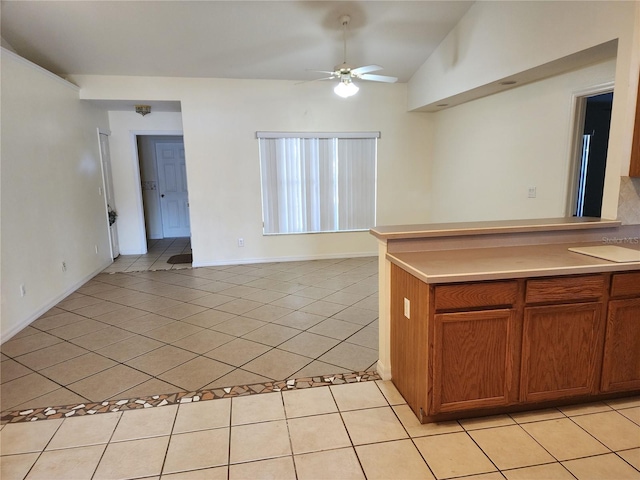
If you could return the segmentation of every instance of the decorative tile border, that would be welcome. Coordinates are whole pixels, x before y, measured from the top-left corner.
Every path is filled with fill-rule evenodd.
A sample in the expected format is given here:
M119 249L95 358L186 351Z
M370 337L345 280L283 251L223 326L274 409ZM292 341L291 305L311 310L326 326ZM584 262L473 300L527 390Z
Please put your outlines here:
M380 380L379 374L373 371L340 374L308 377L279 381L204 390L193 392L183 392L139 398L104 401L75 405L46 407L2 413L0 424L27 422L49 419L56 419L156 407L186 403L266 393L369 381Z

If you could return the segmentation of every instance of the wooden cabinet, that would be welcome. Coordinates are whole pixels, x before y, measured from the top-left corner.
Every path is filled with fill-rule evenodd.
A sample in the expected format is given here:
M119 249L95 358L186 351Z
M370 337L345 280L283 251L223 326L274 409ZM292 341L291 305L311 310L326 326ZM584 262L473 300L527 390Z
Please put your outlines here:
M507 405L517 401L518 393L517 388L520 329L515 305L518 297L518 283L512 280L468 284L428 285L397 266L391 265L391 318L390 331L392 375L394 383L421 422L434 415Z
M454 311L503 306L511 306L515 304L518 296L518 282L511 280L509 281L499 281L453 284L435 286L435 297L434 308L438 311Z
M606 279L604 275L576 275L578 276L554 277L533 279L527 280L526 286L525 303L532 304L554 303L554 304L602 299L604 297L606 288Z
M396 386L420 419L426 411L427 373L427 339L429 286L394 265L391 272L391 319L390 330L392 377ZM409 303L409 317L405 317L405 297Z
M614 298L640 297L640 272L627 272L613 275L611 283L611 297Z
M517 348L519 328L514 307L518 297L518 283L512 280L487 282L435 285L433 292L434 315L430 332L432 351L430 356L432 393L429 402L428 415L507 405L517 399L517 390L514 376L517 372Z
M546 406L569 399L590 399L606 393L640 391L640 272L580 275L448 284L427 284L395 265L391 267L391 357L393 382L421 421L435 421L485 412L495 413L528 405Z
M611 298L608 306L601 383L601 391L606 392L618 392L640 390L640 273L625 273L614 275L612 279Z
M605 275L580 275L573 276L530 279L526 281L522 348L520 398L522 402L536 402L595 394L598 388L598 377L601 366L601 356L596 353L601 352L604 333L603 311L609 277Z
M514 399L513 370L515 363L516 317L514 309L498 309L466 312L435 314L434 319L433 352L433 397L429 414L507 405Z
M520 388L520 399L524 402L546 401L596 393L597 387L597 376L600 367L598 351L602 351L603 323L601 317L602 303L583 303L575 304L555 305L525 308L522 341L522 364Z

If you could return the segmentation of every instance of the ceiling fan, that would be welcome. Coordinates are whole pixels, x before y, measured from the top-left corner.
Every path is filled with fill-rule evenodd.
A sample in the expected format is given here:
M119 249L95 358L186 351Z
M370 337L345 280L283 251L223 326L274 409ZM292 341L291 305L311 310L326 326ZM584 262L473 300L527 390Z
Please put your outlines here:
M316 80L329 80L338 78L340 81L333 91L338 95L345 98L354 95L360 89L352 82L355 79L391 83L395 83L398 79L395 77L373 74L369 73L384 69L377 65L370 65L358 67L353 67L347 63L347 54L346 31L351 19L349 15L343 15L340 20L343 28L343 42L344 50L343 63L335 66L333 71L318 71L316 72L331 74L327 77Z

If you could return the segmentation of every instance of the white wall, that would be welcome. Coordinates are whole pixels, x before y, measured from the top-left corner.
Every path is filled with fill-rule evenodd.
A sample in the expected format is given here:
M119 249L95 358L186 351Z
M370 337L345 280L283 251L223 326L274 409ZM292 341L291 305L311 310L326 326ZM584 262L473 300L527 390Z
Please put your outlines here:
M602 216L608 218L616 218L620 177L628 173L633 125L633 116L638 78L640 49L640 2L622 1L584 1L562 2L520 1L489 1L475 3L463 18L409 82L409 108L414 109L536 67L617 38L618 46L615 80L615 91L606 174ZM512 121L519 122L525 115L518 115Z
M429 172L431 136L430 114L406 112L406 84L382 85L362 82L358 96L343 100L334 94L330 82L299 83L284 81L88 76L74 76L74 82L81 86L81 98L136 100L181 100L189 191L194 265L202 265L270 260L372 254L376 252L376 242L368 232L277 236L262 236L259 158L255 131L382 131L378 145L378 224L423 223L429 219L429 193L426 184ZM125 146L129 130L142 128L122 112L111 112L112 154L114 161L114 180L119 212L125 216L119 228L136 230L129 219L136 206L134 179L129 178L134 164ZM123 251L140 248L135 239L138 232L120 238ZM239 248L236 241L240 237L245 239L245 247ZM154 112L139 121L153 121Z
M432 220L438 222L561 217L566 215L571 162L573 95L592 87L612 82L615 74L615 59L596 65L510 90L435 113L435 140L431 182L432 200ZM528 198L528 187L537 187L537 198Z
M104 198L99 192L102 182L97 128L108 128L107 114L80 101L76 87L3 49L1 77L1 107L2 111L1 140L2 173L1 182L1 217L2 233L1 256L1 335L3 342L71 292L82 283L109 264L110 260L108 231ZM21 298L19 287L23 284L27 294ZM63 260L67 266L67 272L62 271Z
M182 130L182 115L178 112L153 112L144 117L132 111L109 111L109 120L111 131L110 141L112 168L114 184L114 193L118 214L118 234L121 254L125 255L147 253L147 236L143 212L143 204L140 173L137 155L136 135L181 134Z
M624 62L629 62L632 47L635 1L530 1L483 1L475 3L435 51L415 74L409 83L409 108L413 109L482 86L570 55L617 38L621 39L619 46Z

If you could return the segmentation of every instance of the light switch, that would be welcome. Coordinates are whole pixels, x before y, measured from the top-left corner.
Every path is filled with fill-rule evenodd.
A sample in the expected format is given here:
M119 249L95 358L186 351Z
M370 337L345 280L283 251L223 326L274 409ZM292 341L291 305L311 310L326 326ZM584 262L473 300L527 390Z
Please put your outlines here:
M404 299L404 316L409 319L410 319L410 303L409 299L405 298Z

